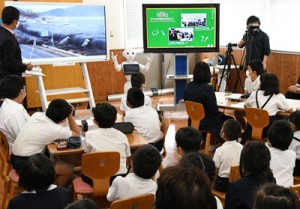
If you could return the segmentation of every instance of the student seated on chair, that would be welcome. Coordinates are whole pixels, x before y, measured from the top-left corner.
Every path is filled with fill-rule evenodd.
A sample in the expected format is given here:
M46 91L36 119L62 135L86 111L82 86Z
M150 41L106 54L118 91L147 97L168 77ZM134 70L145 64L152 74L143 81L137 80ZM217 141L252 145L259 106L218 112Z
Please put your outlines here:
M127 166L129 168L131 154L130 147L126 135L117 129L113 128L113 126L117 118L117 112L116 108L109 103L105 102L97 104L95 108L92 109L93 115L94 115L94 119L97 124L98 128L95 130L91 130L86 132L85 137L86 148L85 149L86 152L104 152L115 151L120 153L120 166L119 171L114 175L118 175L125 176L128 172ZM81 176L86 183L93 184L92 180L84 175ZM114 178L115 176L111 178L111 183Z
M214 161L211 158L211 157L206 154L197 152L192 152L185 154L181 159L178 166L187 167L192 166L202 170L205 171L211 182L210 187L216 176L216 169ZM217 205L217 209L223 209L222 203L221 202L218 197L215 196Z
M23 101L26 95L26 90L22 78L16 75L11 75L2 79L0 84L1 90L0 90L3 97L5 98L0 109L0 129L5 135L8 141L10 153L11 153L12 146L15 140L21 129L30 117L26 110L22 104Z
M203 140L202 136L199 130L189 126L190 127L185 127L181 128L177 131L175 135L175 139L177 146L177 153L181 156L183 156L188 153L193 152L199 152L201 147L201 144Z
M8 209L23 209L27 208L34 209L63 209L71 202L71 198L70 192L66 189L58 186L54 184L55 178L55 170L53 164L50 159L43 154L39 153L33 155L27 159L24 163L20 171L19 176L19 186L25 189L25 191L18 195L12 198L9 203Z
M240 162L239 162L241 178L235 181L230 183L227 190L225 198L225 209L252 209L255 195L256 191L262 186L267 183L274 183L276 182L273 176L272 172L270 168L270 161L271 157L270 152L267 146L262 142L255 141L251 141L244 146L241 153Z
M253 59L255 60L251 60L248 65L248 71L249 75L248 76L245 80L244 91L244 98L248 98L253 91L257 91L259 89L260 85L260 75L264 73L264 67L261 61L257 59ZM234 113L236 120L238 120L241 124L244 129L246 126L246 124L243 117L245 116L245 112L243 111L241 111L235 110Z
M299 199L295 193L289 188L287 188L274 184L267 184L261 188L256 194L253 208L258 209L264 209L268 208L273 209L299 209L300 207L300 203Z
M145 75L143 73L139 72L131 75L131 83L132 87L136 87L141 89L143 92L146 86L145 81ZM127 95L124 95L121 99L120 109L123 113L123 115L130 109L127 105ZM151 98L149 96L145 95L144 96L144 105L147 106L152 107Z
M11 158L12 164L14 168L18 173L23 163L32 155L39 153L44 153L47 145L53 142L58 139L67 139L72 136L80 136L80 128L76 123L74 119L72 114L73 108L66 100L62 99L53 99L50 103L46 111L46 113L42 112L37 112L32 115L21 130L18 135L13 145ZM62 161L58 160L55 164L56 174L57 174L56 183L61 186L65 186L65 185L69 180L72 174L73 169L71 165ZM68 120L69 128L62 125L66 120Z
M83 198L85 199L78 200L68 205L65 209L99 209L99 207L96 203L96 202L90 199L87 198Z
M287 150L290 145L293 138L293 131L290 125L286 120L280 120L273 123L270 127L268 131L268 135L267 136L271 154L271 159L270 166L276 179L277 184L286 187L290 187L294 183L293 175L296 159L296 154L293 150Z
M212 193L210 186L210 181L205 172L193 166L184 167L180 166L172 166L165 169L161 174L157 181L158 187L156 194L155 205L155 209L199 209L197 208L206 209L216 209L217 207L216 199Z
M291 150L295 151L296 155L296 162L293 174L295 176L300 176L300 111L294 111L296 112L292 112L289 118L290 124L292 129L294 133L293 135L293 139L288 149Z
M151 144L156 147L160 152L163 147L163 134L161 131L161 123L159 119L159 116L156 110L148 106L144 106L144 95L140 88L132 87L134 88L129 89L127 93L127 104L131 109L127 111L124 120L126 122L131 122L134 126L137 131L142 134L149 144Z
M278 111L292 112L293 108L282 93L280 93L279 86L279 82L278 78L275 74L271 73L263 73L260 77L261 82L260 89L256 91L252 92L250 96L245 103L245 107L249 107L262 109L267 110L270 118L270 125L279 118L276 115ZM248 123L245 132L243 136L243 143L251 137L252 127ZM263 131L263 138L266 137L268 126Z
M243 147L237 140L241 133L241 127L240 123L233 119L228 119L230 120L225 121L221 131L221 135L225 141L221 147L217 148L214 154L213 160L215 164L218 171L218 175L215 181L214 189L221 192L226 192L229 182L229 177L231 166L239 164L240 157L241 151Z
M223 113L219 111L218 107L215 93L213 87L209 84L211 81L211 72L208 64L204 62L200 62L195 65L193 75L193 81L188 83L185 88L184 93L184 100L187 101L197 102L202 104L204 108L205 112L205 118L201 121L200 126L200 130L209 130L220 142L224 142L220 135L220 131L225 120L230 118ZM191 125L191 118L188 119L188 124Z
M158 151L154 146L150 145L144 145L137 149L134 153L132 159L132 167L133 173L129 173L126 177L119 177L115 178L111 186L108 191L107 198L109 201L113 201L136 196L144 194L149 194L151 193L155 195L157 189L157 185L155 181L151 179L155 174L160 166L162 161L162 157Z

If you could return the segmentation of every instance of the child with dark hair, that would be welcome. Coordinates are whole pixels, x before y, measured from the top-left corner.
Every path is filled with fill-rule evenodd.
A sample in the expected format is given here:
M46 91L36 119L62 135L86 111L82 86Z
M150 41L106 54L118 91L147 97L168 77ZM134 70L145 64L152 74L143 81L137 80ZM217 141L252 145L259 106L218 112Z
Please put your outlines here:
M158 186L156 194L155 205L155 209L200 209L217 209L216 199L215 198L211 191L210 185L210 181L205 172L199 169L194 166L182 167L184 166L173 166L165 169L161 174L157 181Z
M290 145L293 138L293 131L290 125L286 120L280 120L273 123L270 127L268 131L268 143L270 147L271 159L270 166L276 179L276 183L281 186L290 187L293 183L293 172L295 165L296 158L296 154L293 150L287 150Z
M146 85L145 82L145 75L143 73L139 72L138 72L131 75L131 83L132 87L136 87L142 89L140 90L144 91ZM123 115L130 109L127 104L127 95L125 95L121 98L121 102L120 109L123 113ZM150 97L144 94L144 105L147 106L151 107L152 105Z
M291 189L287 188L274 184L267 184L259 190L256 194L256 195L253 208L256 209L264 209L268 208L277 209L298 209L300 208L300 204L299 199L297 196Z
M295 151L296 155L296 163L293 174L295 176L300 176L300 111L294 111L296 112L292 112L289 118L290 124L292 129L294 133L293 135L293 139L288 149L291 150Z
M249 94L253 92L258 90L260 86L260 75L264 73L264 67L261 61L257 59L256 59L249 61L248 69L249 75L245 80L244 92L245 94Z
M263 73L260 77L261 82L260 89L256 91L252 92L250 96L245 103L245 107L250 107L254 108L263 109L267 111L269 115L270 121L270 125L279 118L276 115L278 111L293 112L293 108L291 105L282 93L280 93L279 86L279 82L278 78L275 74L271 73ZM243 135L243 139L242 143L246 143L244 142L251 137L252 128L248 123L245 132ZM263 137L266 137L269 126L263 129Z
M128 172L127 166L128 168L130 164L130 159L131 153L129 144L126 135L117 129L113 128L113 126L117 118L117 112L116 108L109 103L105 102L97 104L95 108L92 109L95 121L99 127L95 130L91 130L86 132L85 137L86 148L85 149L86 152L100 152L115 151L120 153L120 167L115 175L120 175L125 176ZM82 176L84 181L92 185L92 180L87 177Z
M177 151L180 156L182 156L190 152L199 152L201 147L201 144L203 140L202 136L199 130L189 126L190 127L185 127L181 128L177 131L175 135L175 139L177 146Z
M12 146L15 140L21 129L25 124L30 117L26 110L22 104L23 101L26 95L26 90L22 78L16 75L11 75L2 79L0 83L0 94L5 98L0 109L0 129L5 135L7 139L9 144L9 149L11 153Z
M155 194L157 187L156 182L151 179L154 176L161 164L162 160L161 156L157 149L151 145L144 145L136 150L132 158L132 167L133 173L129 173L126 177L116 177L108 191L107 198L109 201L113 201L122 199L150 193Z
M203 153L195 152L191 152L186 154L180 159L179 166L185 167L194 166L204 171L205 171L211 182L210 187L216 176L216 169L214 161L211 158L211 157ZM217 209L223 209L222 203L221 202L218 197L216 197Z
M66 100L62 99L53 99L50 103L45 113L41 112L37 112L33 114L21 130L18 135L13 145L11 159L13 167L14 167L18 173L22 165L31 155L44 152L47 145L53 142L58 139L67 139L72 136L80 136L80 128L76 123L73 117L72 112L73 108ZM62 161L57 161L55 164L56 172L57 176L56 183L63 186L68 182L72 174L72 168L70 164L67 164ZM61 123L65 122L67 118L69 127L64 127Z
M42 208L45 209L64 209L66 205L71 202L71 194L67 189L54 185L55 175L55 170L53 164L49 158L42 154L38 153L31 156L24 163L19 173L19 186L25 189L26 191L12 198L9 203L8 209L25 209L23 208L38 209Z
M267 183L276 183L270 168L270 163L271 157L270 152L267 146L262 142L255 141L251 141L244 146L241 155L239 164L240 166L240 170L241 178L229 184L226 194L225 201L225 209L252 209L253 204L256 191L263 185Z
M68 205L65 209L99 209L99 206L92 200L87 198L83 198L85 199L78 200Z
M126 122L131 122L134 126L137 131L142 134L149 144L151 144L156 147L160 152L163 147L163 134L161 131L161 123L159 119L159 116L156 110L148 106L144 106L144 95L140 88L132 87L134 88L129 89L127 93L127 101L128 105L131 109L127 111L124 120Z
M221 135L225 141L221 147L217 148L214 154L213 160L218 170L218 175L215 182L214 187L215 190L223 192L226 192L229 182L229 176L232 165L237 165L239 161L241 152L243 146L237 141L242 129L240 123L233 119L228 119L230 120L225 121L221 131Z

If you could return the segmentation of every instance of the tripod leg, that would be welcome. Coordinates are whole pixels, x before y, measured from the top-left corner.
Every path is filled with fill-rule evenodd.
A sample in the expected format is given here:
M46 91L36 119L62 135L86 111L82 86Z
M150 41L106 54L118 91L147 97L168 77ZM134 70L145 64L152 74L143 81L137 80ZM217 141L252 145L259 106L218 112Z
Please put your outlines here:
M234 93L236 90L236 88L239 81L240 85L240 86L243 92L243 88L242 81L240 76L240 72L236 65L236 63L233 55L232 54L232 59L236 70L237 76L237 80L236 78L235 84L233 90Z

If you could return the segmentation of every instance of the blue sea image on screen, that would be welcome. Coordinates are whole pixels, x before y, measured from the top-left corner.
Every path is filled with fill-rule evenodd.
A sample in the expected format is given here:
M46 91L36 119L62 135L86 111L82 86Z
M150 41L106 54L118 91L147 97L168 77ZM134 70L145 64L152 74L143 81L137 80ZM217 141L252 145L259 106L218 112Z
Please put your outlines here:
M16 31L16 35L22 50L22 59L30 59L65 57L77 57L88 56L107 55L106 44L105 17L105 10L104 6L88 6L84 5L76 6L49 6L45 5L36 7L31 6L31 7L20 5L18 8L21 14L19 19L20 25Z

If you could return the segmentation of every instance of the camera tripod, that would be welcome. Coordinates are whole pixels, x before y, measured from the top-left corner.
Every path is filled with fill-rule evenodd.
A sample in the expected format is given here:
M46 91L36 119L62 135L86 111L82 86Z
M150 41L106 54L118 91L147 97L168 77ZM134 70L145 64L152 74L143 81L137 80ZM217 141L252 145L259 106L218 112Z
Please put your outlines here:
M239 69L238 69L236 64L235 59L232 53L233 51L232 46L237 46L237 44L232 44L230 43L226 46L228 47L226 53L226 59L222 73L218 87L219 90L220 88L220 87L225 76L226 76L226 83L225 90L230 91L228 83L230 81L231 77L231 65L233 61L234 67L235 71L236 69L237 76L232 92L235 92L237 86L239 82L242 89L243 89L242 81L240 76Z
M245 46L242 57L241 62L240 69L245 71L246 72L248 65L251 60L252 53L253 47L255 51L255 57L257 57L260 61L261 59L259 55L257 47L253 37L254 37L254 31L250 31L246 30L246 41Z

